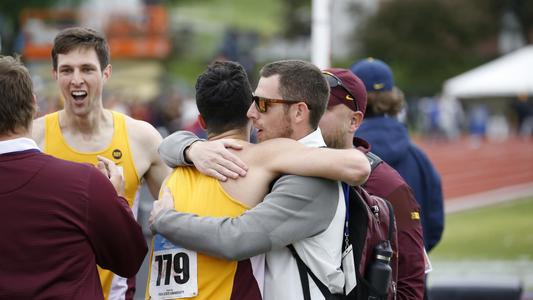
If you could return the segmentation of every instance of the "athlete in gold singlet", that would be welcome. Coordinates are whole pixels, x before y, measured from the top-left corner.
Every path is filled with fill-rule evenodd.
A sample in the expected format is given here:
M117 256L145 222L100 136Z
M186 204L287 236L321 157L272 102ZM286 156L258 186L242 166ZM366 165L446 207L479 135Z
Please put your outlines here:
M240 295L236 299L260 299L263 279L264 261L263 255L240 261L232 261L221 259L175 247L168 247L169 243L160 235L156 235L150 259L151 263L146 297L154 299L165 293L173 293L177 296L183 297L198 296L193 299L206 299L221 300L230 299L231 295ZM203 216L239 216L251 207L234 198L224 190L221 184L216 179L204 175L192 167L176 168L165 183L175 198L181 200L174 203L176 210L189 212ZM164 271L162 265L171 261L172 260L173 271L172 278L170 273ZM177 276L181 279L176 281L173 276Z
M64 102L64 109L34 121L32 135L36 142L45 152L64 159L95 164L97 155L101 155L115 162L123 171L126 187L126 196L130 206L134 208L136 192L141 178L144 178L152 194L156 196L162 182L170 170L160 161L157 148L162 139L159 133L149 124L103 108L102 99L103 84L111 77L112 68L109 62L109 48L104 37L93 30L84 28L69 28L62 31L56 36L52 51L53 75L59 86ZM105 270L99 270L105 299L133 299L133 284L128 284L124 278L120 278ZM124 249L124 255L128 255L128 249Z
M59 124L58 111L45 116L45 134L43 151L56 157L70 161L90 163L96 165L97 161L96 156L100 155L112 160L118 166L121 171L125 181L125 195L130 207L132 207L135 215L138 203L134 202L136 193L140 183L140 179L137 173L130 148L125 122L126 116L116 112L112 112L113 118L113 136L110 144L105 148L100 151L90 152L81 152L76 150L69 145L64 138Z

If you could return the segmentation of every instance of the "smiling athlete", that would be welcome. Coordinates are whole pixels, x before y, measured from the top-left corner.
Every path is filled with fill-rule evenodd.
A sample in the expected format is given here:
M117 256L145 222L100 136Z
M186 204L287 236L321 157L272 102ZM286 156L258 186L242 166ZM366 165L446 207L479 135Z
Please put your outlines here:
M157 149L162 139L156 129L146 122L134 119L119 113L103 108L102 98L103 86L110 77L112 69L107 41L100 33L88 28L75 27L63 30L56 36L52 50L53 76L57 83L64 101L64 109L37 119L33 125L33 138L44 152L66 160L96 164L98 154L113 161L122 172L125 179L125 196L135 215L138 206L137 191L141 178L145 179L152 194L156 197L162 182L170 170L160 160ZM105 299L133 299L133 280L128 281L108 271L98 268ZM128 255L129 249L124 249L124 255Z

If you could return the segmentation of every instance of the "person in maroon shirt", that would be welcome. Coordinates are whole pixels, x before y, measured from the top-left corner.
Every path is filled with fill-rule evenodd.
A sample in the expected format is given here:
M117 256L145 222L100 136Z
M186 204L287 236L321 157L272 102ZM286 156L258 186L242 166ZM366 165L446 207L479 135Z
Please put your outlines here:
M35 110L35 98L29 73L18 60L8 56L0 56L0 206L0 250L0 299L104 299L97 271L96 264L125 277L135 276L142 263L147 247L141 228L137 223L123 196L124 182L117 168L111 161L103 159L96 168L87 164L80 164L58 159L42 153L31 138L30 130Z
M424 294L425 262L426 256L424 250L423 234L419 217L420 209L409 186L398 173L384 161L373 169L366 183L362 186L369 194L378 196L387 200L393 205L398 231L398 266L397 299L423 299ZM362 139L354 137L354 133L363 121L367 100L366 90L362 81L347 69L326 69L324 73L330 84L330 97L327 109L319 124L326 143L330 148L350 148L355 147L366 153L372 149L369 143Z

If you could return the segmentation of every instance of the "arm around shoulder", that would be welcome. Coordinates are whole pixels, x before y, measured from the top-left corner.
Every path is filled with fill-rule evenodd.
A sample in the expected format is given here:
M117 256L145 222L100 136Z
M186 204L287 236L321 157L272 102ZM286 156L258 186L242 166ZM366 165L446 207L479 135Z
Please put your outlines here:
M158 150L161 158L165 164L172 168L180 166L192 165L186 161L184 154L185 150L193 143L200 140L196 135L188 131L179 131L170 135L163 140L160 145Z
M192 165L190 162L202 173L222 181L226 181L228 177L234 179L240 176L245 176L247 167L237 156L230 152L227 148L232 148L238 150L243 148L236 140L230 139L223 139L199 143L194 143L202 140L192 133L187 131L179 131L164 139L159 149L160 155L163 161L171 167Z
M263 253L268 252L271 248L270 240L267 233L259 228L249 227L250 223L255 223L240 217L235 218L225 217L200 217L196 215L188 213L182 213L168 208L160 213L151 228L153 233L159 233L173 243L195 251L201 252L213 256L228 260L242 260Z
M368 160L362 152L356 149L342 149L314 148L306 147L295 141L287 139L274 139L258 144L262 149L261 163L269 163L274 172L307 176L313 176L342 181L354 186L363 184L367 180L370 173L370 165Z
M367 180L370 174L371 170L370 164L365 154L357 149L344 149L340 150L330 149L323 149L329 151L335 151L331 153L332 158L330 162L332 171L337 173L341 178L337 179L353 186L358 186L364 184Z
M319 178L294 176L289 175L281 177L276 183L272 191L263 202L236 218L224 217L201 217L191 214L177 212L173 210L166 210L157 217L153 226L152 230L163 235L172 242L186 248L229 260L240 260L283 247L294 242L320 233L328 227L336 212L339 197L337 183Z

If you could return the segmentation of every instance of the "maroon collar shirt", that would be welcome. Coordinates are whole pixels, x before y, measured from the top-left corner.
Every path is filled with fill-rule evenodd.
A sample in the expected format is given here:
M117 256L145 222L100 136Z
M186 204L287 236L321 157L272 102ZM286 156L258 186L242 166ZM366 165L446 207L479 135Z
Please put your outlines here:
M140 227L136 222L124 198L118 196L109 180L94 167L87 164L80 164L58 159L42 153L31 139L20 138L0 142L0 299L104 299L97 271L97 264L123 277L129 277L136 274L147 251L147 246Z

